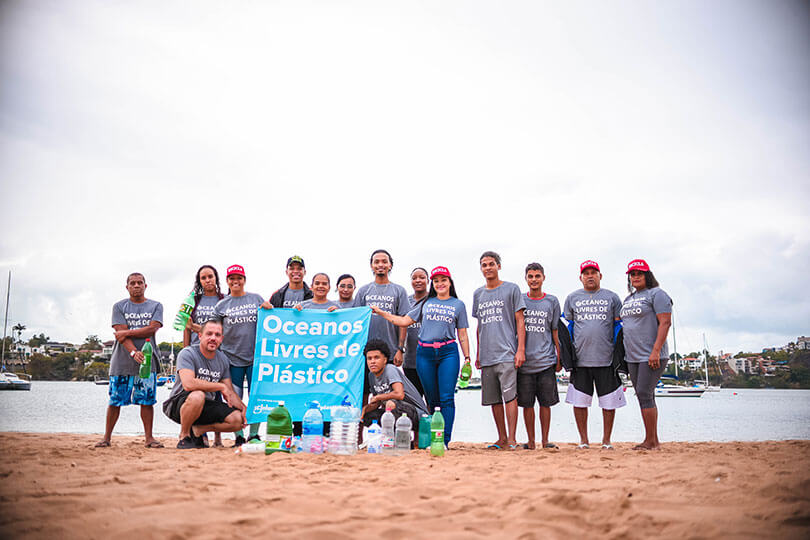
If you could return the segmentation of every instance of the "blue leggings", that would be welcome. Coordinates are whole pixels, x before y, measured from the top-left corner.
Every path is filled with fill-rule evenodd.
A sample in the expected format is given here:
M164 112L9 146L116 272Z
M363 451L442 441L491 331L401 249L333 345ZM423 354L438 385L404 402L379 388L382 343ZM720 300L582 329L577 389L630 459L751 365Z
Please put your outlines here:
M444 440L446 444L450 443L455 413L454 395L460 367L460 360L456 342L445 345L437 349L418 345L416 357L417 371L423 386L429 411L433 411L435 407L439 407L445 422Z
M244 392L243 388L245 379L247 379L248 392L250 391L252 376L252 369L253 365L245 366L238 366L230 365L230 372L232 383L234 390L239 397L242 398Z

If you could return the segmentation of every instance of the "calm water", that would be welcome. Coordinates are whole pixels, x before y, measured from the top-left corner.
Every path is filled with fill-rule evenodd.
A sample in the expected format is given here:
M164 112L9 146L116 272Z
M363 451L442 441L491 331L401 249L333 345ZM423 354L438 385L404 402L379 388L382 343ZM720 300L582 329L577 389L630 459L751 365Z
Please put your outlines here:
M740 441L810 439L810 390L724 390L718 393L706 393L700 398L657 398L659 413L659 433L662 441ZM103 433L105 412L108 396L106 387L87 382L53 382L35 381L31 391L0 391L0 431ZM480 406L480 391L464 391L456 394L457 413L453 439L460 441L483 442L495 440L496 434L490 409ZM617 411L613 441L641 441L643 432L638 405L632 391L628 390L628 406ZM577 442L578 438L571 407L563 402L552 408L551 439L558 442ZM114 434L131 435L142 433L138 407L125 407L122 411ZM154 431L157 436L177 436L178 426L165 417L156 405ZM589 432L592 442L601 439L601 412L595 404L589 411ZM169 396L169 388L158 387L158 405ZM518 440L527 440L520 416Z

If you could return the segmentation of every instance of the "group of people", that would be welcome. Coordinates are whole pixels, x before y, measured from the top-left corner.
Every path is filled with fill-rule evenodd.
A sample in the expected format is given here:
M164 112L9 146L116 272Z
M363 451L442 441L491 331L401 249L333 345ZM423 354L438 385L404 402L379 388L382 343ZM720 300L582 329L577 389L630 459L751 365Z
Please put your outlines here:
M304 259L297 255L287 259L287 282L267 299L245 290L246 274L243 266L231 265L226 271L227 294L222 293L217 269L206 264L195 273L194 307L184 333L184 348L177 357L177 381L163 407L164 413L180 425L179 449L207 447L207 432L215 433L214 445L222 445L220 432L235 432L235 446L258 438L259 424L251 424L245 437L245 405L242 400L245 382L250 392L258 309L288 308L333 310L367 305L372 311L366 347L362 415L365 426L381 416L387 406L410 416L415 427L419 416L439 408L445 420L445 444L450 444L455 420L455 389L463 360L471 361L466 305L458 297L451 273L447 267L415 268L410 274L412 294L389 280L394 258L384 249L374 250L369 261L374 280L356 289L355 277L343 273L336 282L337 301L327 298L332 286L328 274L316 273L308 286ZM671 323L672 299L661 289L648 264L639 258L630 262L627 269L628 294L623 303L616 293L600 287L602 276L598 263L589 259L580 265L581 288L568 295L561 309L558 299L542 290L546 272L538 262L525 266L526 293L517 284L500 280L501 257L488 250L478 260L485 283L473 293L472 317L477 320L475 365L481 372L482 406L490 406L498 436L488 449L516 448L517 409L521 407L528 437L525 448L535 449L535 404L539 405L541 448L558 448L549 438L551 407L559 402L557 374L564 366L571 374L565 401L572 405L580 439L578 449L589 448L587 417L595 388L603 415L602 449L612 449L611 436L616 409L626 404L619 370L628 372L639 401L646 437L635 449L659 449L654 389L668 361L667 336ZM110 382L105 434L97 446L108 446L122 405L140 404L147 447L163 446L151 435L158 361L149 379L138 377L142 344L162 326L162 304L145 297L146 281L141 273L132 273L125 282L129 297L113 305L112 324L116 340L110 363ZM300 422L293 428L300 434Z

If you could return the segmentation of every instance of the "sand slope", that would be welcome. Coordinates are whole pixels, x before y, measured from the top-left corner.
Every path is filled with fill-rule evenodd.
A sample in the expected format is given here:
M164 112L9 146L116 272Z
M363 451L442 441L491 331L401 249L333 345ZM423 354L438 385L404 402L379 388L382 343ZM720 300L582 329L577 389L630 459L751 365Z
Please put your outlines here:
M638 453L621 443L615 451L579 451L567 444L558 451L491 451L476 445L459 443L443 458L432 458L423 451L400 457L360 455L349 457L303 455L235 456L232 449L174 450L174 440L163 439L167 449L147 450L139 438L114 437L112 449L92 449L97 435L1 433L0 442L0 536L18 538L216 538L251 535L333 539L381 537L400 538L569 538L586 534L615 538L639 538L660 535L678 538L740 537L810 538L810 441L747 443L669 443L658 453Z

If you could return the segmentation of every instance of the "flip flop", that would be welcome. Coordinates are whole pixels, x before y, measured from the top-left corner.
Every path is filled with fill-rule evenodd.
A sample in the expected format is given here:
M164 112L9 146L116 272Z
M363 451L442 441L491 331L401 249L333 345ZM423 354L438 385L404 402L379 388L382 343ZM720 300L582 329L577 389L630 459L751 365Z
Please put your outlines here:
M522 448L527 450L531 450L533 448L530 448L529 443L523 443L521 446Z
M601 449L606 450L614 450L614 446L613 448L612 444L602 444L601 447Z
M492 443L486 447L487 449L500 450L503 448L498 444L496 443Z
M98 442L93 447L100 448L110 447L111 445L110 441L103 440Z
M590 448L588 443L581 443L577 445L577 449L581 450L588 449Z
M549 449L558 449L558 446L555 444L550 442L546 444L545 443L544 448Z
M145 445L146 448L164 448L164 445L160 442L156 440L146 444Z
M519 447L518 444L508 444L509 450L515 450Z

